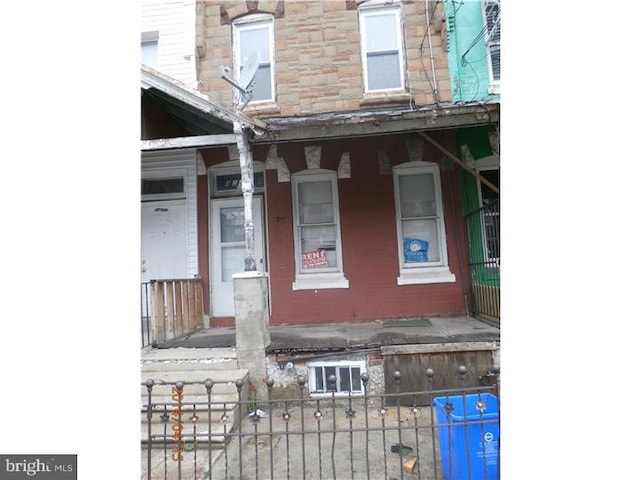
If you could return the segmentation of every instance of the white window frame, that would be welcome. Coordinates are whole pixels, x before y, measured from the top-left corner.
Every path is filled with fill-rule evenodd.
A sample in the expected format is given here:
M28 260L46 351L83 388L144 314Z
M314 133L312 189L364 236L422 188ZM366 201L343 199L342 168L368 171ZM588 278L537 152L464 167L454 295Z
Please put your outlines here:
M235 190L225 190L221 191L217 189L217 184L216 179L218 176L229 175L240 175L241 171L237 161L233 161L229 162L224 162L208 168L209 198L233 197L242 195L241 182ZM253 162L253 168L254 182L257 173L262 173L264 180L266 186L265 164L262 162ZM265 190L265 186L261 187L256 187L254 183L253 194L262 194Z
M360 368L360 375L366 371L366 360L337 360L335 361L312 361L307 364L307 377L309 381L309 390L310 396L315 398L330 397L334 395L337 397L356 396L363 396L365 392L361 377L359 376L359 389L353 389L349 392L343 391L332 392L328 390L328 380L325 376L325 382L324 391L319 391L316 382L315 368L335 367L337 380L336 387L338 388L340 384L339 368Z
M405 72L406 68L405 63L405 59L402 22L401 19L401 3L383 4L372 1L372 4L361 6L359 10L360 40L361 59L362 63L364 88L365 94L370 93L393 92L402 92L406 91L405 84ZM383 89L370 89L369 84L368 76L367 45L366 39L367 37L365 17L380 15L387 15L391 13L394 15L396 24L396 44L399 60L400 86Z
M141 45L140 62L152 68L157 69L159 53L159 31L151 31L149 32L143 32L141 35ZM143 49L145 45L150 46L155 46L155 57L153 63L145 63L143 60Z
M486 37L487 59L489 78L489 88L488 93L493 94L500 94L500 79L495 79L493 69L492 52L492 48L495 50L496 46L499 53L501 46L500 41L495 41L492 37L491 32L487 31ZM487 17L486 13L488 5L497 5L498 10L500 11L500 0L484 0L482 3L482 13L484 25L487 25ZM498 33L500 30L500 18L498 24ZM498 54L500 60L500 54Z
M168 171L146 172L141 175L141 188L143 181L157 181L173 179L183 179L183 188L182 192L151 194L141 194L141 198L142 202L167 200L186 199L187 197L187 190L188 186L187 182L188 178L187 173L183 170L166 170Z
M275 50L274 29L274 19L272 15L266 14L255 14L243 17L233 22L233 55L234 75L236 79L240 79L241 55L241 51L240 32L248 30L257 30L266 28L268 30L269 44L269 59L260 59L259 65L262 66L268 63L270 68L271 84L271 91L270 98L264 99L251 100L249 104L271 103L275 102L275 63L274 54Z
M455 276L450 270L448 262L447 244L442 199L440 173L438 164L432 162L412 161L393 167L394 190L399 268L400 275L397 279L397 285L440 283L450 283L455 282ZM433 174L436 206L436 219L439 233L440 255L440 261L408 263L404 261L404 245L400 197L400 185L399 180L402 175Z
M340 219L339 212L337 174L335 171L320 169L312 169L296 173L291 176L293 212L294 244L295 266L295 280L292 286L293 290L348 288L349 284L343 272ZM331 181L334 222L336 230L336 267L309 269L303 269L301 262L302 258L300 228L300 215L298 203L298 188L300 184L307 182L317 182L320 181Z
M489 254L488 244L486 231L485 216L497 216L499 219L500 213L495 214L483 214L483 222L481 231L482 235L484 260L490 262L491 266L500 267L500 257L491 257ZM479 172L490 170L500 170L499 159L495 156L490 156L478 160L474 162L475 169ZM484 207L482 193L482 185L479 179L476 179L477 184L478 204L480 207Z

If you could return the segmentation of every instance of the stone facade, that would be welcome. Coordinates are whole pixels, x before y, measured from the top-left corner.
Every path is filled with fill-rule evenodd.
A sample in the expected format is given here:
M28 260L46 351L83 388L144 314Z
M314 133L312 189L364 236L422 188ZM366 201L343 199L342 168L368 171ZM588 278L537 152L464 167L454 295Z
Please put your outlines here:
M427 38L427 7L432 2L420 1L400 2L404 48L405 92L388 94L365 94L361 53L358 8L370 3L336 0L295 2L273 1L221 1L198 3L197 14L196 41L200 55L198 66L200 89L215 100L229 105L233 103L233 88L220 78L219 66L233 66L232 43L232 23L239 18L256 13L272 14L274 19L275 69L275 102L256 106L249 103L244 112L259 117L282 117L363 110L385 107L423 106L451 100L447 55L439 31L434 26L434 17L429 17L432 24Z

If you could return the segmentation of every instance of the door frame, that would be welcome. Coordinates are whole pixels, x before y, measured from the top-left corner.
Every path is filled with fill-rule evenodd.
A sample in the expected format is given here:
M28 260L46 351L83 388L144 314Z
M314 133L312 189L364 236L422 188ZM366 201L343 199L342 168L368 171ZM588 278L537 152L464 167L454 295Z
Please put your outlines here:
M209 271L210 285L208 294L210 303L210 316L213 318L222 318L233 317L235 314L222 316L214 313L216 304L214 300L214 289L216 284L215 267L220 260L216 253L221 253L216 251L214 239L214 229L216 229L216 211L228 205L239 204L244 208L244 197L232 196L234 197L209 198L209 227L208 232L209 254ZM254 193L253 198L254 230L254 251L257 252L255 246L260 242L262 253L262 263L256 258L257 271L263 272L267 272L266 224L265 219L265 199L264 195L255 195ZM258 213L261 219L261 231L259 236L255 234L255 218Z

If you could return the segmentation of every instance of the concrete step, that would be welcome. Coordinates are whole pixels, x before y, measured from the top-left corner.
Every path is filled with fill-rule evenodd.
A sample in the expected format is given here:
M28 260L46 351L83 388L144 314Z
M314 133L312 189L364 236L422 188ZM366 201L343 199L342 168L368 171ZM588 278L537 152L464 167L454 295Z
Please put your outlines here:
M148 361L171 361L171 362L183 360L197 360L213 364L226 362L237 358L236 349L231 347L213 348L174 348L162 349L147 347L141 351L141 358L143 362Z
M209 406L207 396L203 395L184 397L181 403L184 409L193 410L195 404L196 411L206 411L210 406L213 411L219 411L228 410L234 406L238 401L237 391L232 393L212 395L210 404ZM160 396L152 395L152 404L156 406L155 408L162 408L163 405L167 405L167 410L171 410L178 404L172 397L163 395ZM148 398L144 396L141 400L141 409L145 410L148 403Z

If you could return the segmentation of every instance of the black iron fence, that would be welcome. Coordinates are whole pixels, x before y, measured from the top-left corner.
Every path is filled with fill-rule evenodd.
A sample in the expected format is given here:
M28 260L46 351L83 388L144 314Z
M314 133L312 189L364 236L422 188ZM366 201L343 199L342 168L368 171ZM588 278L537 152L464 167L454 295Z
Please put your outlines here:
M335 377L329 381L334 385L332 394L318 398L309 397L306 377L298 375L294 398L274 398L274 380L266 382L266 399L259 401L242 380L237 380L235 400L216 400L215 385L211 380L190 383L158 384L151 378L143 385L147 395L142 407L143 420L142 479L148 479L359 479L498 480L500 463L499 416L499 373L497 367L482 378L484 386L470 388L466 386L466 367L459 366L460 385L457 389L433 390L434 371L426 370L428 391L400 392L403 379L400 371L393 373L396 393L369 394L369 374L361 374L365 394L340 397L335 392ZM427 399L426 404L401 405L400 396Z
M480 316L494 323L499 324L500 318L500 205L498 199L472 212L465 216L468 245L469 268L471 283L471 313L475 316Z

